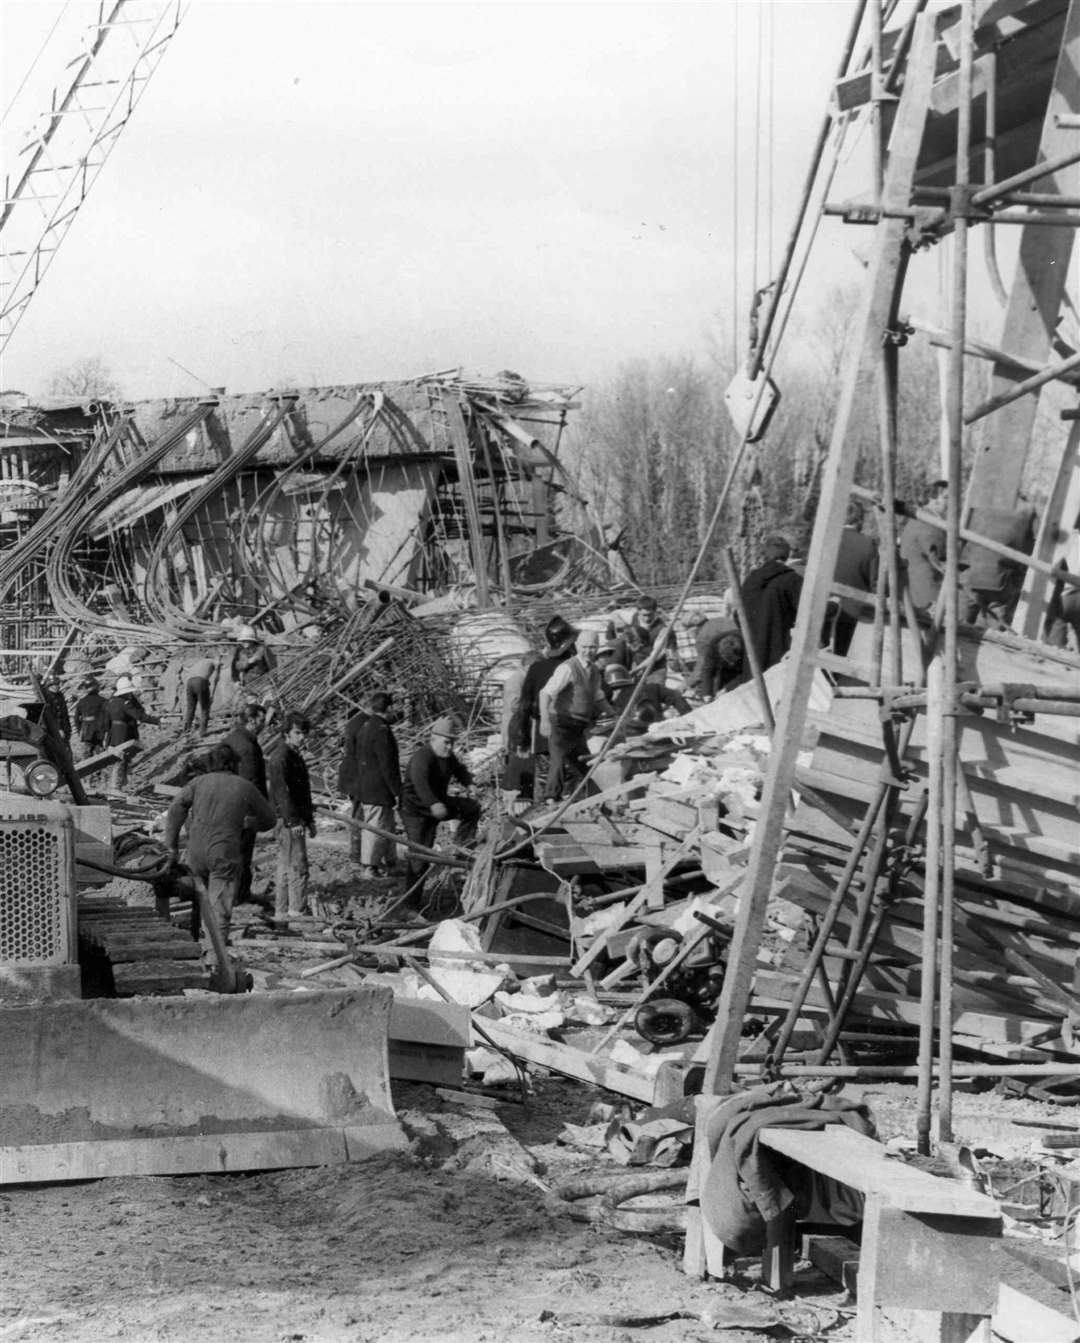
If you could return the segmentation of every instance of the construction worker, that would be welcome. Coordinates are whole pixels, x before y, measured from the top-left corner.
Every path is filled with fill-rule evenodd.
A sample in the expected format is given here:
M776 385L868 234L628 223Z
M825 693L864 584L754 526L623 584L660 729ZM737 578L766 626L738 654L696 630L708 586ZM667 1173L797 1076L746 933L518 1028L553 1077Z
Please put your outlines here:
M721 691L738 682L741 675L745 651L742 637L734 620L727 616L706 617L702 612L690 621L695 633L696 659L690 683L705 701L710 701Z
M518 749L523 754L547 753L547 742L540 728L539 700L541 691L557 667L573 655L578 631L561 616L557 615L550 619L544 631L548 651L528 668L522 685L519 703L517 738Z
M549 799L558 799L574 787L587 773L587 731L597 718L601 691L599 674L594 664L600 638L595 630L584 630L577 633L575 655L557 667L540 693L540 712L541 730L549 737L550 769L545 795Z
M283 718L282 733L266 759L269 797L277 818L275 829L277 852L275 891L275 921L285 921L288 916L302 914L306 907L309 870L306 839L317 834L308 767L301 750L310 730L310 721L299 712L287 712Z
M79 689L85 691L75 704L75 734L73 744L76 759L83 760L95 754L103 748L109 729L109 717L106 711L107 701L101 693L98 679L92 675L81 678Z
M802 576L787 563L792 549L784 536L774 535L766 538L763 547L765 562L748 574L742 585L741 595L747 618L748 628L743 631L744 637L753 643L762 671L778 663L790 647L791 632L795 624L802 585ZM747 658L743 671L743 679L749 679L751 674Z
M167 811L163 841L175 858L178 853L180 831L187 822L186 863L205 891L210 909L216 917L224 939L228 937L233 907L238 899L247 835L271 829L277 820L272 806L253 784L236 776L237 757L230 747L221 742L208 753L207 772L192 778L177 795Z
M646 663L658 645L663 645L663 652L658 655L648 675L650 680L661 682L666 681L669 659L673 670L679 670L677 643L673 630L665 638L666 620L659 611L656 598L643 593L638 599L634 613L628 625L619 627L612 624L608 632L614 641L614 654L612 660L625 666L632 671Z
M338 772L338 789L351 800L353 819L361 819L363 806L359 796L359 785L361 769L361 760L359 744L363 727L370 715L370 704L364 696L357 712L348 719L345 726L343 751ZM363 832L355 828L350 828L350 858L357 863L363 863L362 842Z
M935 605L945 572L946 546L946 534L943 529L913 517L907 520L900 535L898 549L906 583L915 610L921 613L930 612ZM931 483L923 509L941 518L944 514L948 495L948 483L942 479Z
M191 731L197 710L199 719L198 736L202 738L206 734L212 701L220 677L221 665L221 656L212 652L195 661L188 669L185 685L185 710L182 730L185 734Z
M853 498L849 502L834 570L834 581L873 594L876 590L879 562L877 542L863 533L865 511L862 502ZM831 639L832 651L846 657L858 623L859 603L850 598L830 598L826 621L826 630Z
M393 841L375 831L394 832L394 809L398 805L402 790L398 745L389 721L391 698L388 693L379 691L370 696L370 712L362 726L358 744L358 771L356 794L361 820L377 830L365 829L360 833L361 877L367 879L392 875L395 864Z
M247 703L235 713L233 729L223 738L223 742L231 748L237 758L236 771L238 777L251 783L265 798L268 794L265 760L258 738L266 722L266 711L260 703ZM240 881L239 897L242 902L249 901L251 894L255 830L246 830L243 837L245 849L244 868Z
M419 747L408 762L402 787L401 816L406 836L411 843L430 849L434 843L439 823L451 819L458 820L456 838L458 845L467 846L474 840L481 809L473 798L448 793L450 784L455 782L464 787L472 786L472 776L454 751L454 743L462 731L460 724L451 715L444 715L432 723L429 744ZM429 865L423 857L410 851L406 872L408 898L402 905L404 911L419 914L422 907L423 885Z
M272 653L265 643L261 641L255 629L247 624L237 628L235 636L238 644L231 659L230 672L233 684L241 690L254 680L274 669L276 663Z
M144 723L157 725L160 721L158 717L148 714L136 695L132 679L125 674L117 679L114 696L108 701L105 710L109 721L108 746L119 746L129 742L139 743L139 724ZM126 750L111 768L110 791L121 792L126 788L130 761L137 752L137 748Z

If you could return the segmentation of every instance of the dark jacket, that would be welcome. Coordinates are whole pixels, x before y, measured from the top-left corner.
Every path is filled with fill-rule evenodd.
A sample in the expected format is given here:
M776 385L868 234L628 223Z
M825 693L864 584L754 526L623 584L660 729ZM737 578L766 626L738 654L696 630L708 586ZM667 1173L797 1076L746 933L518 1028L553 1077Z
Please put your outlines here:
M842 532L834 573L834 581L871 593L876 591L879 559L877 543L854 527L845 527ZM860 608L858 604L850 599L840 598L840 607L846 614L857 616Z
M157 724L159 719L147 713L141 703L132 691L121 695L114 696L107 702L106 711L109 722L108 744L114 746L129 741L139 741L139 723Z
M770 560L749 574L743 584L741 592L749 627L745 634L753 643L763 670L779 662L790 646L790 635L796 619L802 584L802 577L781 560ZM748 664L743 673L749 675Z
M453 752L446 758L437 757L429 743L421 747L413 754L407 766L402 793L401 810L415 815L430 816L432 807L437 803L447 804L449 784L455 780L465 786L472 784L472 776L462 762Z
M245 685L262 675L274 670L276 663L274 655L265 644L260 643L250 651L241 646L235 648L230 665L230 673L233 681L241 685Z
M309 826L315 821L308 767L301 753L280 738L266 758L269 798L278 818L289 826Z
M355 800L358 795L360 768L359 740L363 728L370 715L364 711L360 711L348 719L345 728L343 753L338 772L338 788L345 795Z
M78 700L75 707L75 723L77 736L81 741L93 745L99 745L103 743L108 732L110 722L105 698L98 691L91 691Z
M179 834L186 819L188 826L187 861L196 874L203 875L213 872L227 878L238 878L244 862L244 830L266 831L274 827L275 815L268 801L251 783L227 772L213 772L196 777L183 787L170 806L166 817L164 841L169 848L176 847ZM250 817L254 825L246 828L245 820Z
M267 780L264 754L255 735L242 725L237 725L222 739L223 743L231 747L237 756L237 776L253 784L265 798L267 794Z
M517 747L522 753L531 753L534 748L534 729L539 727L539 694L558 665L574 655L573 645L559 654L542 658L532 664L527 671L522 687L518 712L519 732Z
M382 715L373 713L362 726L358 744L359 761L356 797L363 805L396 806L401 793L401 777L398 745L390 725Z

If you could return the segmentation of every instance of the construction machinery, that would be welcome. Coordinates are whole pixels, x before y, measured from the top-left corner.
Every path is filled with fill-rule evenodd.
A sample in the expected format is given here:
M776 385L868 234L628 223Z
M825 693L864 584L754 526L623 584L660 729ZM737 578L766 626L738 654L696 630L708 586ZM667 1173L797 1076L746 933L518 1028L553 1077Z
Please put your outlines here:
M329 1164L404 1145L389 1090L388 1037L392 990L381 986L305 993L211 992L199 944L151 907L131 907L117 896L79 894L75 860L93 851L110 852L100 837L108 809L73 807L50 800L0 792L0 1184L119 1174L177 1173ZM234 974L226 988L244 987Z

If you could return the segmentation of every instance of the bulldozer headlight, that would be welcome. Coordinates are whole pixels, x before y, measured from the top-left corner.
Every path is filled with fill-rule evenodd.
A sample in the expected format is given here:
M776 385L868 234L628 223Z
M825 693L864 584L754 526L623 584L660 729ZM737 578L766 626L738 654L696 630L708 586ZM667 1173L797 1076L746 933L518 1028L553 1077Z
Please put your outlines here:
M49 796L56 791L60 782L59 772L56 766L48 761L38 759L25 772L25 780L28 790L35 796L44 798Z

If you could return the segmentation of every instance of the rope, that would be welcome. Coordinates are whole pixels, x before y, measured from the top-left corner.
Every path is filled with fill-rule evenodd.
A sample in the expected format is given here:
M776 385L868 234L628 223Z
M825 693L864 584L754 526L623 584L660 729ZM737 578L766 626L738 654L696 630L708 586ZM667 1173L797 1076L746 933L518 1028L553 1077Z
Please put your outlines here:
M6 121L24 87L36 68L42 56L69 7L70 0L66 1L48 33L43 40L27 71L0 118L0 124Z

